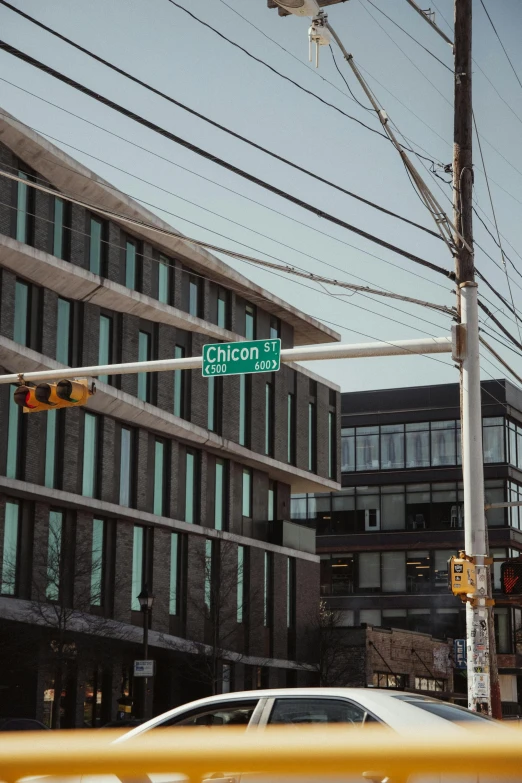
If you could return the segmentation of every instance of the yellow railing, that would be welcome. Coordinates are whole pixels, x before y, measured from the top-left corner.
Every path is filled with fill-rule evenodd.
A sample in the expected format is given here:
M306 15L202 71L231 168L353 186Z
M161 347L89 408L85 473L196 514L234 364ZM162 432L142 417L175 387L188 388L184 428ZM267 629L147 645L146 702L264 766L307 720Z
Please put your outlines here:
M227 728L177 728L152 731L131 741L114 742L116 735L109 731L28 732L0 734L0 780L13 783L23 777L45 775L66 776L114 774L122 778L155 773L181 773L195 781L217 773L250 772L271 775L292 775L319 776L372 773L404 779L408 776L438 773L494 775L496 779L502 776L522 776L522 737L518 731L493 724L477 730L450 725L445 732L426 732L412 728L406 737L381 728L311 727L275 727L262 731Z

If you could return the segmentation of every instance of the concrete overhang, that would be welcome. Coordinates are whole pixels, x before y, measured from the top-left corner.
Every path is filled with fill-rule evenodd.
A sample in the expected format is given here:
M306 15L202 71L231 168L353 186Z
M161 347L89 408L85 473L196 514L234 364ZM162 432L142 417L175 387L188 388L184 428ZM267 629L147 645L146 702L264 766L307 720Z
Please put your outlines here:
M97 393L89 399L87 406L92 411L156 432L162 436L172 437L194 446L202 447L222 458L235 460L251 468L264 471L269 474L270 478L290 485L292 493L309 493L331 491L337 491L341 488L339 483L254 452L232 441L191 423L149 403L144 402L129 394L104 383L96 382ZM66 368L61 363L0 335L0 365L15 374L39 370Z
M167 236L144 226L132 226L120 221L121 226L134 235L145 239L164 252L184 260L196 271L225 286L232 288L249 301L293 326L295 345L307 345L340 341L340 335L314 318L304 313L250 280L209 252L193 244L171 226L132 198L122 193L99 176L9 114L3 110L0 120L0 140L25 162L37 171L62 193L92 205L92 209L96 212L96 207L144 222L161 230L176 233ZM112 219L117 224L119 219L115 215Z

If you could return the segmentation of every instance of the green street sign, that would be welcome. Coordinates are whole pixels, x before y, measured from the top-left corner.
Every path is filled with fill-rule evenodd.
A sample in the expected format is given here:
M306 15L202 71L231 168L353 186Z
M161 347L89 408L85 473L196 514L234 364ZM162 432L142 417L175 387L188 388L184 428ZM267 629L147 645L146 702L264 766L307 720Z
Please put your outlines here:
M260 340L219 344L209 344L203 346L202 367L202 373L204 377L209 377L264 372L272 372L280 369L281 339L265 339Z

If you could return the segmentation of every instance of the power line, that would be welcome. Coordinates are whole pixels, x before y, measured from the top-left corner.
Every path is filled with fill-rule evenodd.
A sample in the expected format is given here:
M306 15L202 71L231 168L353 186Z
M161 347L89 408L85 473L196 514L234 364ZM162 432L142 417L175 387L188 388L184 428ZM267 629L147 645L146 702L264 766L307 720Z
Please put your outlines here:
M521 88L522 88L522 83L517 73L511 60L495 26L487 9L485 5L483 0L480 0L482 6L501 46L507 59L510 66Z
M1 77L0 81L7 83L23 92L108 134L167 163L176 167L264 209L293 223L384 263L443 289L447 290L445 286L418 273L352 244L331 234L325 232L313 226L252 198L163 156L156 152L114 132L31 92ZM30 129L89 157L137 179L141 179L132 173L79 148L44 131L27 125ZM52 164L65 168L70 168L54 160ZM0 115L10 120L11 117L0 110ZM142 180L148 184L158 187L152 183Z
M366 106L360 101L356 97L353 92L347 80L342 72L339 67L336 59L333 47L330 44L329 48L335 67L338 73L342 79L345 84L351 95L353 100L357 102L364 110L377 114L376 110L370 107Z
M35 59L29 55L1 40L0 48L18 58L92 98L160 135L211 161L253 183L328 221L359 235L406 258L452 279L454 278L454 273L387 242L332 215L248 173L232 164L178 136L107 98Z
M489 317L498 327L511 341L515 345L522 351L522 342L517 341L515 337L510 333L496 317L486 305L479 298L478 305Z
M299 165L204 115L120 68L90 51L58 32L11 5L7 0L0 0L0 4L4 5L53 35L100 63L194 116L254 148L314 179L323 183L371 207L420 229L440 239L439 234L413 221L344 188L329 180L314 173L307 168Z

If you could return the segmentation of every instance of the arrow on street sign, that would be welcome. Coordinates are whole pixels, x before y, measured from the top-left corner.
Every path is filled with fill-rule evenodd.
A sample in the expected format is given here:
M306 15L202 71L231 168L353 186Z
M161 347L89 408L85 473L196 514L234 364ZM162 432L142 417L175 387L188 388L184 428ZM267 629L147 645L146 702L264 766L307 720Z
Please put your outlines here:
M203 346L202 373L204 377L213 377L217 376L278 371L280 369L281 339L265 339L259 340L230 343L207 344Z

